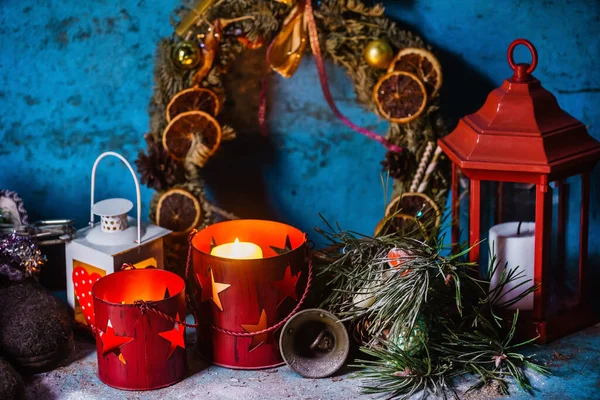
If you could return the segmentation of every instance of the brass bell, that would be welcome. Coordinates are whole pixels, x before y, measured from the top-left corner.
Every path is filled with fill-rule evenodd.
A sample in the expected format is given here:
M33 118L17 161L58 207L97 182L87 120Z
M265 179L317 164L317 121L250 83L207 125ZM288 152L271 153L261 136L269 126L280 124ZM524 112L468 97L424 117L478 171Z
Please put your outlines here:
M349 338L345 326L336 316L329 312L321 309L309 309L296 313L284 326L280 338L280 351L283 359L295 372L306 378L322 378L332 375L344 365L349 353Z

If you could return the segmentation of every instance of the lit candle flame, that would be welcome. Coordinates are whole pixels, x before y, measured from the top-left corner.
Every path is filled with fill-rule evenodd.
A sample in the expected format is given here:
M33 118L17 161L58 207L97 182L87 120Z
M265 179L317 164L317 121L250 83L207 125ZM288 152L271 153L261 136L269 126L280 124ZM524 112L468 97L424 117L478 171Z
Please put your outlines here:
M231 258L236 258L240 257L241 253L239 238L236 237L236 238L232 246L231 254Z

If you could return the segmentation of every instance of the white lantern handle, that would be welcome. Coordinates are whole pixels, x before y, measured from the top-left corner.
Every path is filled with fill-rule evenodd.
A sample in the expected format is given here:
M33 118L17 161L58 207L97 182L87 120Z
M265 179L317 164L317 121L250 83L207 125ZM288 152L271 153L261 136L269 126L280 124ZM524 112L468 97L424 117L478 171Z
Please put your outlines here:
M141 245L141 194L139 182L136 174L129 162L121 155L115 152L109 151L101 154L96 160L92 168L91 185L91 197L90 220L90 226L94 227L94 211L93 213L95 182L96 170L99 163L102 159L108 156L114 156L121 160L128 168L132 175L136 189L137 207L137 242L138 246Z

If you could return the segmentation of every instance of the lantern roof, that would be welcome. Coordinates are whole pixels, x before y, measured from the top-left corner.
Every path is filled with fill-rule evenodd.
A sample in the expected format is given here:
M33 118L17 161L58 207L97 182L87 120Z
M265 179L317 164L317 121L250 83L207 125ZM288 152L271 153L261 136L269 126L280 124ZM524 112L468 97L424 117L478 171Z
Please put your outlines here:
M90 234L103 235L111 237L117 235L114 233L102 233L100 223L96 223L94 227L88 226L78 230L72 242L77 243L87 248L95 250L107 255L112 256L123 253L138 247L137 238L133 236L127 240L123 240L119 242L109 242L105 245L101 245L96 242L89 240ZM172 232L170 230L151 224L142 224L141 246L166 236ZM137 221L131 217L127 217L129 225L134 229Z
M492 91L481 109L474 113L461 118L455 130L447 136L439 140L439 144L449 158L463 170L480 170L549 175L558 175L577 173L581 168L594 163L600 158L600 143L588 134L586 127L578 120L560 108L554 95L542 87L540 81L531 75L537 65L537 53L535 47L526 39L516 39L508 48L508 62L514 72L512 77L505 80L502 86ZM519 44L527 45L532 55L532 64L514 64L512 51Z

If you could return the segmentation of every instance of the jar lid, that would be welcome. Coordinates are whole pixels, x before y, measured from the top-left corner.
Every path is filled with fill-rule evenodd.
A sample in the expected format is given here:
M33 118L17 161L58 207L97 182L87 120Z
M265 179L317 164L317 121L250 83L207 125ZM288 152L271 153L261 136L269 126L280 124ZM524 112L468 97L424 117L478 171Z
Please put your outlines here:
M129 200L122 198L112 198L100 201L94 204L92 210L95 215L102 216L116 216L126 214L133 208L133 203Z

